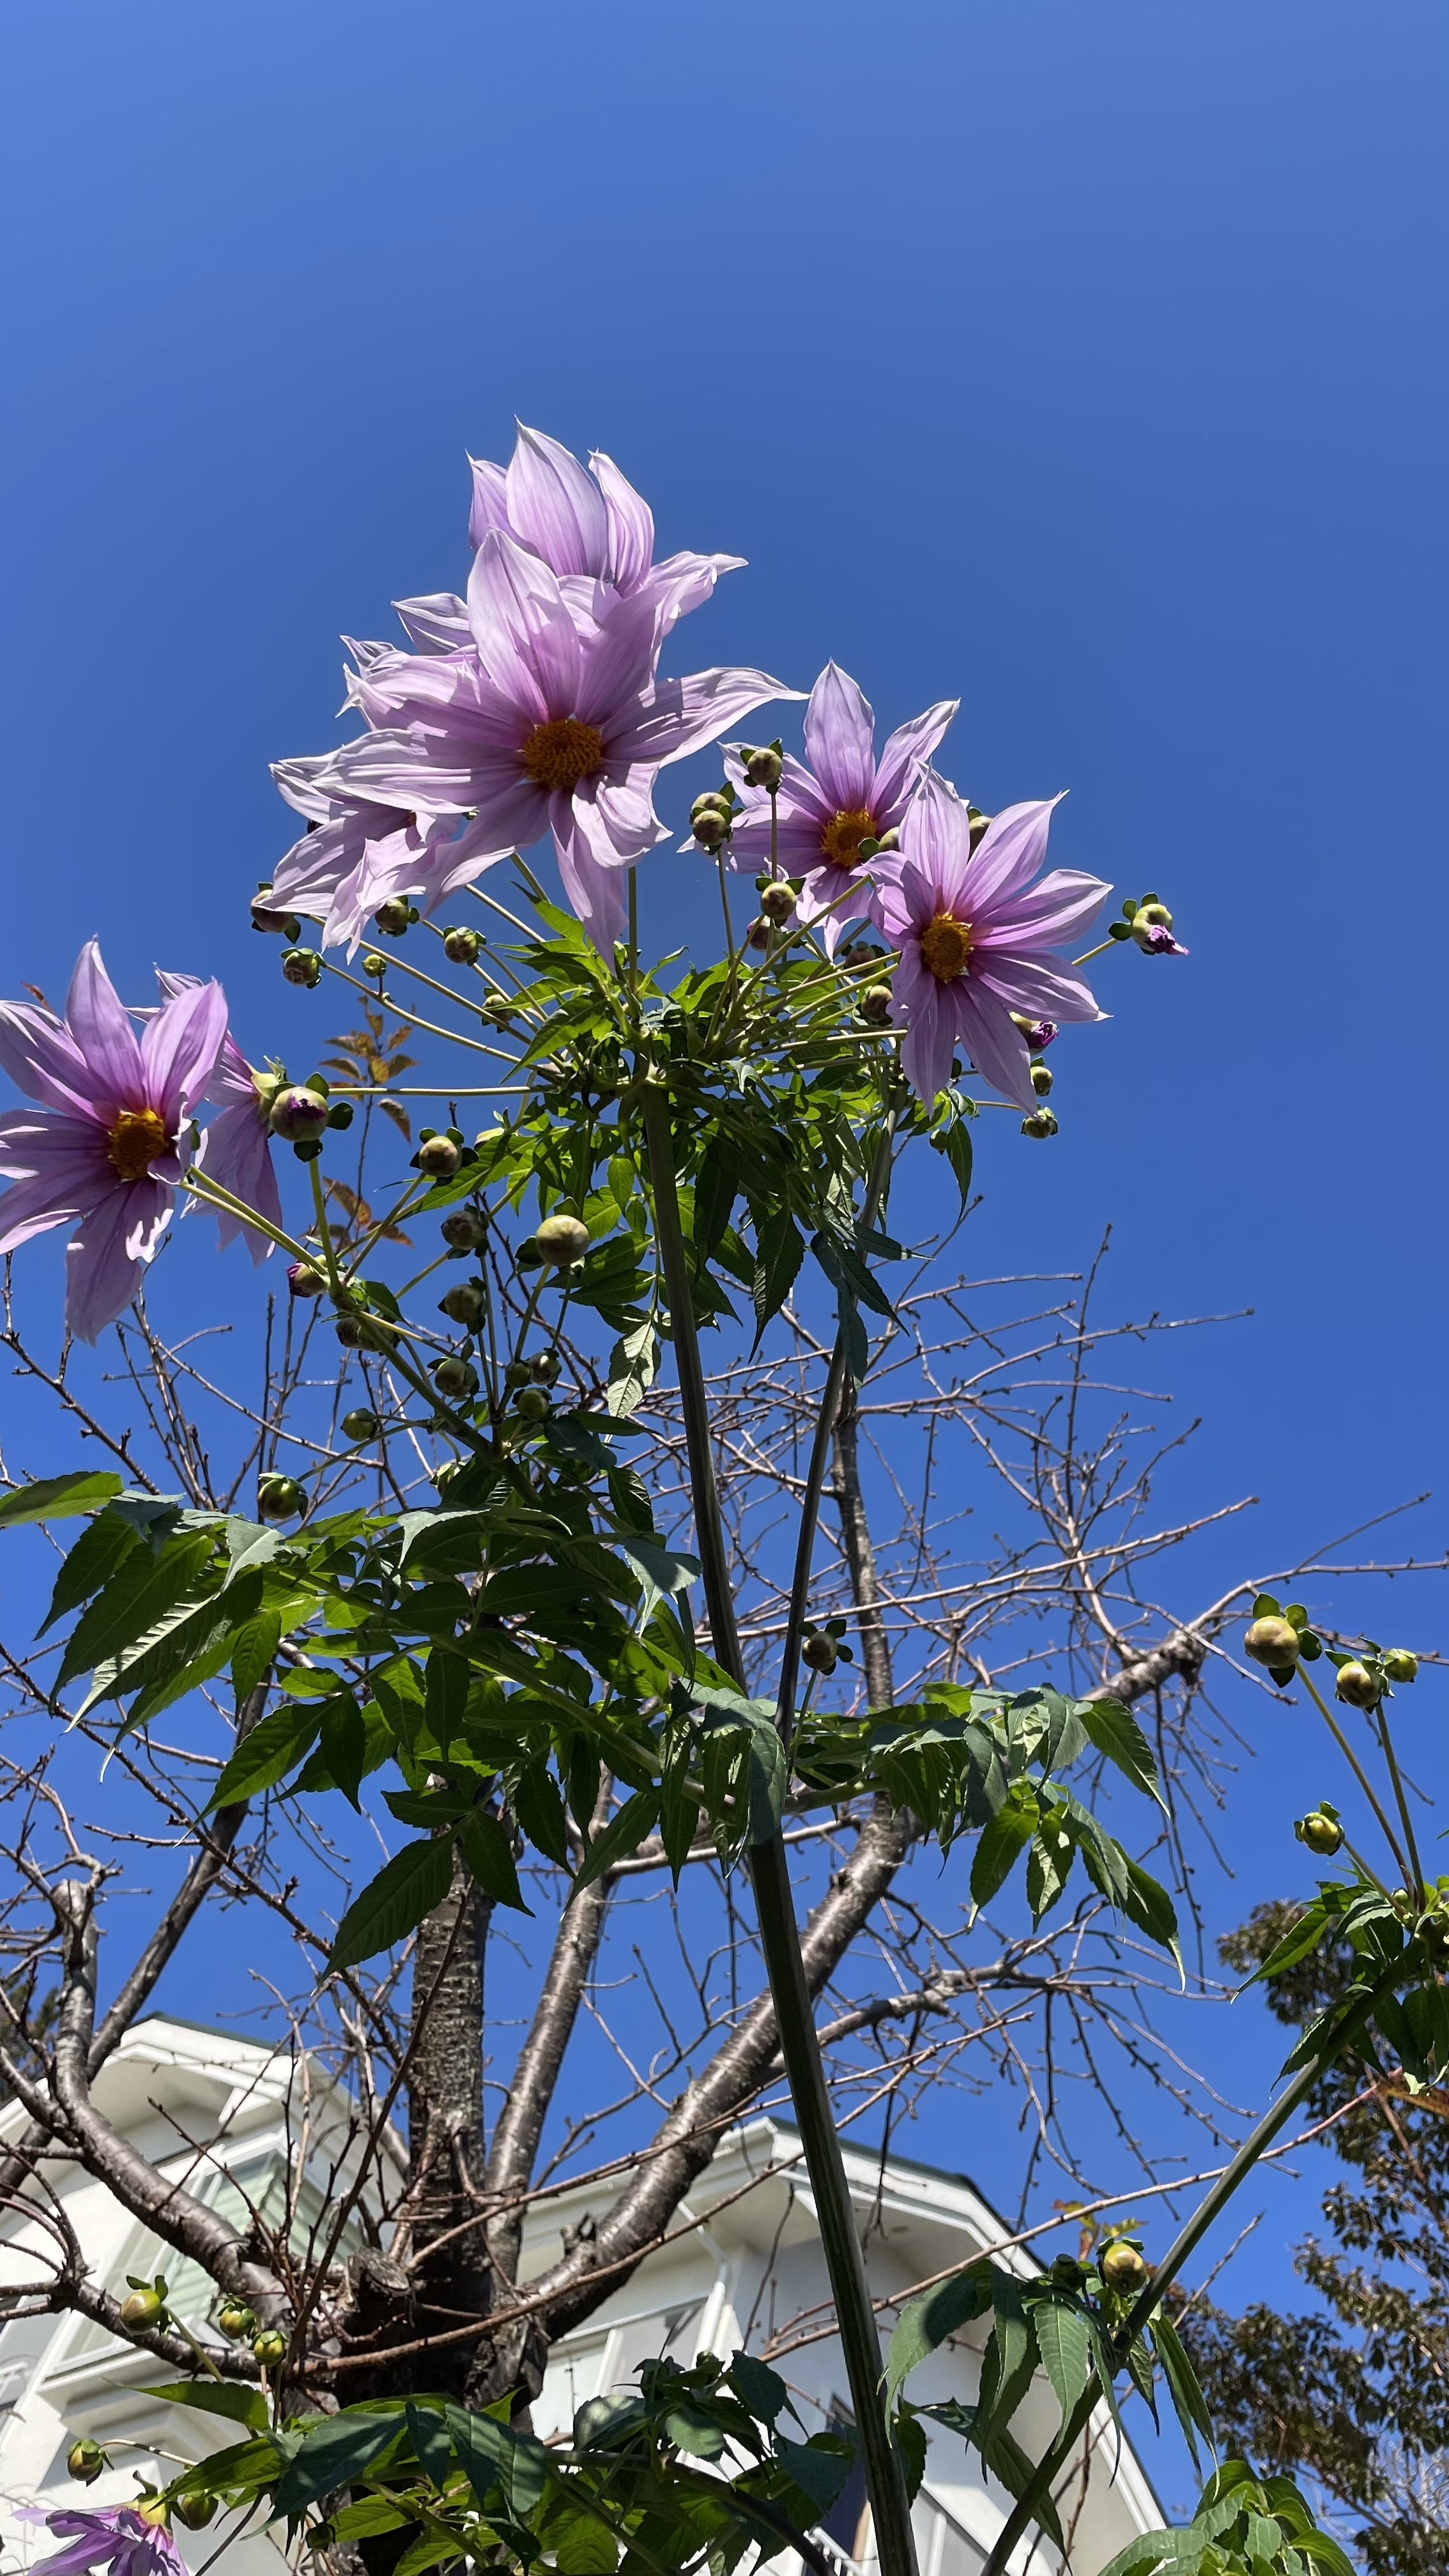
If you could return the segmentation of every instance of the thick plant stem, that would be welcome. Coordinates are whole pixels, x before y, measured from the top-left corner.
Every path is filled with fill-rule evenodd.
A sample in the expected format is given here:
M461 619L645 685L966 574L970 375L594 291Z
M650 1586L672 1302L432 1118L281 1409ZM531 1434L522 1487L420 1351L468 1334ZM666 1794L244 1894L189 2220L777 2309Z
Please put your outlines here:
M1349 2010L1334 2032L1329 2046L1317 2052L1260 2120L1184 2226L1112 2338L1117 2350L1124 2355L1228 2200L1330 2064L1335 2061L1368 2020L1378 1996L1393 1985L1394 1973L1388 1972ZM1103 2390L1095 2371L1069 2417L1065 2419L1006 2521L986 2563L982 2576L1004 2576L1013 2548L1037 2518L1037 2511L1084 2429Z
M915 2553L903 2467L887 2426L881 2395L882 2355L804 1971L783 1841L779 1830L748 1854L758 1922L779 2037L817 2211L863 2460L882 2576L915 2576ZM685 1429L699 1551L714 1655L742 1691L746 1688L712 1453L704 1379L695 1326L687 1254L680 1222L667 1095L652 1083L643 1094L643 1114L655 1203L656 1232L666 1280Z

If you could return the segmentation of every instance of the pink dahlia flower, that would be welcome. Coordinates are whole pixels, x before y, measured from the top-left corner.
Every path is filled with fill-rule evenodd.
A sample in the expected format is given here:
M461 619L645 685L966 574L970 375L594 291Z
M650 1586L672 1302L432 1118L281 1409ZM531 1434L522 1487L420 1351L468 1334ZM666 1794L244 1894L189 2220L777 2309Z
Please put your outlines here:
M1012 806L997 814L972 854L968 810L940 775L928 769L901 825L901 854L888 870L877 863L877 919L900 955L892 985L892 1018L904 1031L901 1053L906 1076L924 1103L931 1104L950 1078L953 1053L960 1049L989 1083L1029 1112L1035 1105L1027 1043L1011 1014L1033 1021L1088 1021L1103 1017L1088 986L1052 953L1090 925L1111 889L1093 877L1060 869L1039 877L1055 799Z
M129 2507L92 2509L68 2508L42 2515L31 2509L21 2509L26 2521L41 2520L65 2545L34 2563L30 2576L90 2576L90 2571L108 2569L111 2576L186 2576L184 2562L170 2532Z
M957 711L959 701L940 702L890 734L877 761L874 746L874 713L854 679L830 662L810 694L804 726L808 767L787 756L777 797L777 859L783 874L803 881L797 903L798 919L807 924L826 914L825 945L832 956L849 918L874 917L871 880L859 855L861 842L899 829L920 774ZM753 874L770 865L771 821L769 793L747 785L737 749L730 749L726 769L743 801L727 847L730 866Z
M338 796L316 782L329 765L326 755L273 763L273 773L283 797L308 819L308 828L278 862L267 906L273 911L301 913L321 923L323 944L357 946L382 902L395 893L423 901L428 909L508 851L482 848L475 828L451 813L423 827L414 812ZM366 660L388 655L392 648L352 646Z
M561 443L520 424L509 468L470 458L474 484L468 536L475 551L492 528L512 535L552 569L579 622L600 618L611 592L624 599L645 593L657 606L666 627L708 599L720 574L744 565L738 556L680 553L654 565L654 519L646 503L606 454L591 453L588 473ZM411 633L410 611L437 611L443 601L401 603L399 611Z
M83 947L72 977L63 1021L45 1007L0 1002L0 1067L44 1109L0 1116L0 1172L14 1184L0 1200L0 1253L58 1225L80 1225L68 1246L66 1322L76 1337L91 1343L131 1300L171 1214L176 1189L191 1158L190 1113L211 1082L226 1033L226 1001L219 983L195 984L165 1000L138 1037L106 974L95 940Z
M771 698L798 695L755 669L716 669L681 679L655 678L663 627L659 600L646 588L614 600L602 622L579 629L558 576L510 533L493 527L479 546L468 588L469 649L426 654L370 653L354 684L355 701L375 730L340 749L313 778L317 792L403 811L424 834L440 817L469 815L474 849L500 855L551 832L568 900L601 946L622 935L625 917L623 872L668 835L652 809L658 770L714 740L731 722Z
M228 1027L203 1097L223 1112L205 1128L194 1159L213 1180L281 1229L281 1202L272 1159L268 1107L258 1087L258 1079ZM219 1245L224 1250L240 1235L256 1263L268 1257L275 1246L268 1235L219 1210ZM158 982L166 999L197 988L197 979L158 971Z

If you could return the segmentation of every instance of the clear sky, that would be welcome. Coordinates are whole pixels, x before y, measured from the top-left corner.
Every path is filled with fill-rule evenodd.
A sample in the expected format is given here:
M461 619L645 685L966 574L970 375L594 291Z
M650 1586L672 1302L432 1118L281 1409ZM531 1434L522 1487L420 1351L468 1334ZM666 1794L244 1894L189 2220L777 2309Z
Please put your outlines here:
M514 416L614 455L654 502L662 540L750 558L687 630L689 663L755 662L804 687L833 653L892 723L944 694L963 699L944 765L983 807L1070 787L1053 854L1172 903L1190 962L1102 961L1110 1026L1063 1041L1057 1143L1025 1146L1004 1118L982 1158L979 1270L1077 1268L1112 1219L1114 1294L1133 1310L1256 1312L1172 1358L1177 1412L1203 1415L1191 1500L1262 1495L1251 1528L1202 1558L1202 1597L1444 1480L1444 1132L1434 1087L1443 974L1445 187L1449 22L1437 0L749 0L501 6L337 0L7 0L0 24L6 979L60 987L80 937L98 930L119 982L140 990L153 960L224 977L249 1048L306 1054L314 1024L246 923L245 900L290 837L265 764L337 739L338 632L388 633L387 600L461 581L467 450L505 457ZM1210 1900L1222 1922L1285 1881L1287 1820L1322 1783L1284 1719L1243 1691L1234 1712L1257 1747L1228 1835L1238 1879ZM657 859L650 901L686 929L704 895L692 862ZM1422 1767L1442 1782L1442 1681ZM1443 1549L1437 1504L1401 1544ZM1401 1624L1432 1634L1427 1584Z

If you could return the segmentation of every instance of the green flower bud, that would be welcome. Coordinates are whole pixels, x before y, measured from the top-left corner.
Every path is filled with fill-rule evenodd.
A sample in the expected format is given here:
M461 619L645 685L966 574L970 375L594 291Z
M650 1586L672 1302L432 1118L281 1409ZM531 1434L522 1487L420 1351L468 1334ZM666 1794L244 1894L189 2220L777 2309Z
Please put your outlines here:
M217 2510L218 2498L204 2489L174 2497L171 2509L174 2516L187 2528L194 2531L204 2529L212 2520Z
M779 787L783 768L782 754L778 746L752 747L741 745L740 753L745 777L749 784L774 792Z
M898 828L890 827L877 838L877 855L885 855L899 851L900 846L900 837Z
M1289 1668L1297 1661L1299 1653L1299 1632L1287 1621L1278 1616L1264 1616L1253 1621L1247 1629L1244 1642L1248 1655L1268 1668L1278 1670Z
M456 1355L448 1355L434 1363L431 1372L436 1385L443 1396L450 1399L461 1399L476 1393L479 1383L478 1373L470 1362Z
M551 1409L549 1394L544 1387L536 1385L525 1385L516 1396L516 1410L523 1420L530 1423L537 1423L546 1419Z
M765 920L772 925L781 926L791 921L795 908L795 890L789 883L778 880L767 884L760 897L760 911Z
M88 2485L98 2478L109 2464L105 2452L92 2439L79 2439L68 2451L66 2460L67 2472L73 2481Z
M486 1296L483 1282L475 1280L466 1280L449 1289L439 1302L440 1310L453 1321L471 1330L477 1323L485 1310Z
M839 1653L834 1639L824 1632L813 1632L805 1637L801 1650L802 1660L809 1669L827 1677L835 1670Z
M274 2326L260 2329L252 2340L252 2354L260 2365L266 2368L276 2367L285 2359L287 2348L287 2336Z
M281 1474L268 1474L259 1479L257 1490L257 1511L262 1520L282 1520L302 1514L307 1509L307 1495L301 1484L292 1477Z
M359 1407L351 1410L342 1417L341 1428L349 1441L359 1444L369 1442L376 1438L380 1429L379 1417L368 1408Z
M444 952L450 962L462 966L471 966L476 964L484 940L476 930L465 927L447 928L443 935Z
M1043 1106L1025 1117L1021 1123L1021 1134L1036 1138L1046 1138L1056 1135L1059 1131L1056 1117L1049 1107Z
M417 1168L426 1176L436 1180L450 1178L458 1171L461 1159L460 1147L447 1134L435 1134L421 1143L414 1159Z
M160 2286L149 2285L135 2288L121 2305L120 2314L122 2322L130 2326L147 2327L155 2325L164 2315L166 2304L166 2293L164 2284Z
M520 1360L509 1362L504 1371L504 1387L511 1391L530 1382L532 1374L530 1365Z
M485 1238L486 1228L483 1220L474 1209L464 1207L452 1211L441 1220L440 1231L443 1239L453 1250L465 1252L476 1248Z
M771 924L762 916L757 916L748 924L746 932L746 943L753 951L762 952L769 948L771 933Z
M1055 2258L1051 2266L1051 2278L1059 2286L1073 2290L1080 2289L1085 2278L1083 2267L1078 2259L1070 2255L1061 2255Z
M1382 1685L1377 1675L1361 1661L1352 1658L1337 1669L1336 1692L1339 1699L1349 1705L1362 1710L1372 1709L1382 1696Z
M1417 1656L1408 1649L1397 1648L1388 1650L1383 1659L1384 1674L1391 1683L1400 1684L1412 1683L1416 1678L1418 1667Z
M256 2330L256 2319L248 2307L233 2299L228 2299L219 2311L217 2322L222 2333L230 2340L239 2340Z
M589 1229L577 1216L558 1214L546 1219L538 1228L533 1239L538 1254L545 1263L561 1267L571 1266L583 1258L590 1240Z
M322 958L316 950L308 947L289 947L283 954L281 962L284 979L293 985L309 989L315 988L320 983L322 972Z
M1038 1098L1045 1099L1052 1089L1054 1077L1052 1070L1045 1062L1038 1060L1031 1065L1030 1076L1033 1090Z
M692 818L693 837L700 848L712 854L718 851L731 834L731 818L716 805L708 805Z
M530 1373L533 1380L541 1385L550 1386L556 1383L561 1373L561 1362L556 1352L549 1348L536 1353L530 1364Z
M1296 1838L1317 1855L1330 1858L1340 1850L1344 1839L1342 1828L1334 1818L1320 1811L1313 1811L1298 1821L1294 1828Z
M702 814L711 810L720 811L728 822L733 812L733 802L731 794L726 790L703 791L693 802L690 809L690 821L692 828Z
M286 1275L289 1292L292 1297L311 1298L320 1295L327 1285L324 1274L309 1262L295 1262L287 1266Z
M323 1097L306 1085L287 1085L277 1092L269 1113L268 1124L272 1134L288 1142L312 1142L320 1139L328 1120L328 1105Z
M417 918L415 910L403 897L396 896L385 900L374 916L374 925L388 937L401 938L408 928L411 920Z
M970 847L974 853L989 826L992 818L968 803L968 812Z
M857 1007L860 1018L872 1026L884 1026L890 1022L892 996L890 987L886 985L876 985L867 988L860 994Z
M381 979L386 974L386 959L375 951L367 951L361 959L361 970L364 975Z
M1138 2292L1149 2276L1149 2267L1140 2251L1124 2239L1116 2239L1104 2250L1098 2263L1101 2275L1108 2288L1118 2292Z

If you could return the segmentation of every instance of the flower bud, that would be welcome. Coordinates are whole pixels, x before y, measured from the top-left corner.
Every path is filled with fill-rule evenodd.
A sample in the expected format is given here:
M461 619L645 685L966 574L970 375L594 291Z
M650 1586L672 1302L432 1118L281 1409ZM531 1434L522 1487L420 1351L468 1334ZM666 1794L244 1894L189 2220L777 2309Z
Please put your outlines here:
M388 937L401 938L408 928L411 920L417 917L415 909L400 895L385 899L374 915L374 925Z
M879 835L876 846L876 855L885 856L898 852L900 847L900 837L898 828L890 827Z
M130 2326L147 2327L155 2325L164 2315L166 2303L166 2291L163 2285L146 2285L135 2289L120 2306L120 2316L123 2323Z
M546 1263L561 1267L571 1266L583 1258L590 1240L589 1229L577 1216L558 1214L547 1218L538 1228L533 1239L538 1256Z
M760 897L760 911L765 920L772 925L780 926L792 920L795 909L795 891L788 882L774 881L766 886Z
M771 936L771 924L762 916L757 916L749 923L746 933L746 943L753 951L762 952L768 949Z
M380 1428L379 1418L371 1409L360 1407L351 1410L342 1417L341 1428L348 1440L354 1443L366 1443L376 1438Z
M321 980L322 960L319 952L308 947L290 947L284 953L281 961L284 978L291 984L309 989L315 988Z
M1046 1138L1056 1135L1059 1131L1056 1117L1049 1107L1044 1106L1025 1117L1021 1123L1021 1134L1036 1138Z
M495 991L489 993L480 1011L480 1018L501 1033L505 1033L511 1028L513 1019L513 1006L507 994Z
M1246 1651L1250 1657L1271 1669L1285 1669L1296 1664L1299 1652L1298 1631L1282 1617L1268 1615L1254 1620L1247 1629L1244 1641Z
M273 892L270 883L259 885L258 894L253 899L250 907L252 927L255 931L271 934L283 933L289 940L295 941L300 935L300 921L290 913L271 908L264 899Z
M833 1673L838 1660L838 1650L834 1639L825 1632L813 1632L805 1637L801 1650L802 1660L809 1669L823 1676Z
M435 1180L451 1178L459 1168L461 1158L460 1149L453 1139L445 1134L434 1134L420 1144L415 1160L417 1168L425 1175Z
M1059 1033L1058 1024L1045 1019L1034 1020L1017 1013L1012 1013L1013 1022L1023 1037L1030 1052L1034 1055L1042 1054Z
M504 1371L503 1380L506 1389L513 1390L531 1381L532 1373L529 1363L519 1360L514 1360L507 1364Z
M476 963L483 944L482 936L474 929L466 927L447 928L443 935L443 951L452 964L470 967Z
M1382 1694L1381 1684L1377 1676L1361 1661L1354 1658L1337 1668L1336 1692L1339 1699L1349 1705L1362 1710L1370 1710L1377 1704Z
M1392 1683L1401 1684L1412 1683L1416 1678L1418 1667L1416 1655L1407 1649L1395 1648L1388 1651L1383 1658L1383 1667L1386 1678Z
M268 1124L273 1135L291 1143L318 1141L327 1126L328 1106L326 1099L306 1086L289 1084L278 1091L270 1110Z
M200 2490L193 2493L180 2495L173 2499L171 2512L188 2530L202 2530L212 2521L217 2509L217 2497L208 2491Z
M690 822L693 827L701 815L708 810L718 810L729 820L733 811L732 797L724 790L704 791L693 800L690 810Z
M551 1409L550 1400L547 1390L540 1385L526 1385L518 1391L515 1401L517 1413L525 1422L538 1423L547 1418Z
M1342 1828L1334 1818L1320 1811L1313 1811L1298 1821L1294 1828L1296 1837L1318 1856L1331 1857L1341 1848L1344 1838Z
M464 1252L475 1249L484 1240L486 1229L483 1219L475 1210L466 1207L454 1210L441 1220L440 1232L444 1241L454 1250Z
M478 1372L469 1361L456 1355L448 1355L433 1363L432 1376L439 1391L445 1398L462 1399L476 1393L479 1383Z
M530 1375L535 1382L541 1385L550 1386L556 1383L561 1373L561 1363L556 1352L549 1348L536 1353L530 1364Z
M256 2320L251 2310L240 2302L229 2298L219 2311L217 2322L222 2333L229 2339L235 2341L255 2331Z
M868 987L860 996L857 1007L860 1016L868 1025L881 1026L888 1024L891 1016L891 988L885 984Z
M741 754L744 776L749 784L773 792L779 788L784 763L778 746L752 747L741 745Z
M302 1514L307 1506L307 1494L297 1479L273 1472L259 1479L257 1490L257 1511L263 1520L282 1520Z
M287 2337L277 2327L267 2327L259 2330L252 2340L252 2353L257 2362L264 2367L275 2367L285 2359L287 2348Z
M1121 2292L1137 2292L1148 2279L1149 2268L1140 2251L1124 2239L1116 2239L1101 2254L1099 2266L1103 2280L1110 2289Z
M990 825L992 818L968 803L968 813L970 848L974 852Z
M1055 2258L1051 2266L1051 2278L1058 2286L1076 2291L1082 2287L1084 2276L1083 2266L1079 2260L1068 2253Z
M483 1314L486 1301L485 1290L482 1281L466 1280L449 1289L439 1302L440 1310L453 1321L471 1330Z
M286 1276L290 1295L294 1297L310 1298L321 1294L327 1284L322 1272L309 1262L298 1261L288 1265Z
M67 2472L73 2481L88 2485L98 2478L108 2465L106 2454L93 2439L78 2439L69 2449L66 2459Z
M1039 1060L1033 1062L1030 1069L1030 1078L1034 1093L1040 1098L1046 1098L1052 1089L1054 1077L1051 1068Z
M362 974L371 977L382 978L386 972L386 959L375 951L367 951L360 961Z
M700 848L711 854L717 852L731 835L730 817L712 804L703 808L692 820L693 837Z

